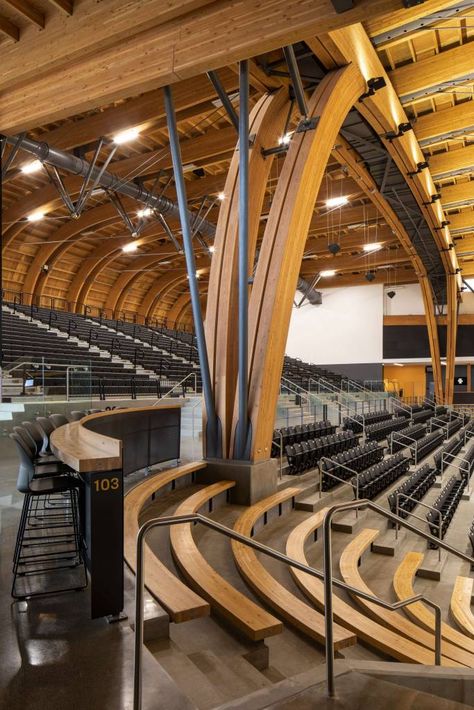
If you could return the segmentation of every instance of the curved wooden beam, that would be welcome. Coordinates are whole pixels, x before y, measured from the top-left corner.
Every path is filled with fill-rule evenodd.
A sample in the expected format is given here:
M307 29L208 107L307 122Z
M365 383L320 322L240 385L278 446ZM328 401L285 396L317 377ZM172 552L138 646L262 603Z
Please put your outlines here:
M209 288L209 296L206 317L206 339L217 414L221 424L222 436L222 449L226 456L229 452L237 375L237 340L235 336L238 292L237 282L238 272L238 258L239 158L237 150L232 159L225 186L226 199L221 205L214 244L215 249L212 261ZM273 160L271 156L265 157L261 149L277 146L278 137L282 134L288 113L289 99L287 90L283 88L273 94L262 97L253 109L249 120L250 134L255 137L250 149L249 164L249 273L252 273L261 214L266 187Z
M249 413L252 427L251 461L265 460L269 457L277 401L291 311L307 235L316 199L328 160L341 126L351 108L365 88L365 81L356 66L350 65L325 76L308 103L309 116L317 119L316 129L293 135L279 179L263 238L250 301L249 316ZM236 428L238 413L234 410L233 432Z
M357 153L343 137L339 135L333 155L341 165L345 165L350 175L355 178L367 196L378 209L391 229L396 235L408 256L418 277L423 297L427 329L433 368L433 376L436 396L439 402L443 400L443 385L440 349L433 293L430 280L425 266L412 243L402 223L391 206L379 190L374 180Z
M167 292L168 287L174 288L178 284L186 280L186 269L183 268L172 272L168 272L160 276L149 289L142 301L138 309L138 315L145 319L150 317L153 314L157 307L157 302L163 294Z

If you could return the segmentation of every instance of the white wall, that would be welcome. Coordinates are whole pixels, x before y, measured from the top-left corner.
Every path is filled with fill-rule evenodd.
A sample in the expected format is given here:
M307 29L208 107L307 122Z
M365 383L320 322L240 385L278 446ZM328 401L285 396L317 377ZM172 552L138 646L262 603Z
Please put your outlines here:
M424 315L424 308L421 290L419 284L408 284L408 285L385 287L384 302L384 311L385 315ZM460 305L459 314L470 314L474 313L474 293L467 291L463 291L463 300ZM396 296L390 300L387 295L387 291L396 291Z
M322 289L323 303L319 307L306 304L300 309L293 308L286 350L287 355L317 364L382 363L383 331L383 284L340 288Z

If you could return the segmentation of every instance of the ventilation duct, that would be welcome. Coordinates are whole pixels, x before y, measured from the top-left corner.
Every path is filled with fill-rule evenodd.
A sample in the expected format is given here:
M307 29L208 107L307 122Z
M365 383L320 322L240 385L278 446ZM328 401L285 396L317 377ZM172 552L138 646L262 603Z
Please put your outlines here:
M322 305L322 293L316 290L303 278L299 277L297 284L297 290L301 292L311 305Z

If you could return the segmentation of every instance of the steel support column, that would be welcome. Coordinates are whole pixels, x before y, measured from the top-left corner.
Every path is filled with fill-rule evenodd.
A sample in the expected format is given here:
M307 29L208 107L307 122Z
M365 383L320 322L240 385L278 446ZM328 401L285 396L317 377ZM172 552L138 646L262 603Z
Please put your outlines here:
M192 238L186 192L175 112L171 88L168 86L164 88L165 105L177 199L183 239L183 244L188 276L197 347L200 362L204 400L207 414L206 443L206 455L212 457L221 456L218 427L211 381L199 292L196 274L196 267L192 242Z
M237 132L239 131L239 119L230 99L221 82L216 72L214 71L208 71L207 75L224 107L233 125Z
M244 60L239 63L239 90L240 94L239 109L239 236L238 311L238 423L236 435L235 458L240 459L248 458L248 434L249 430L248 417L248 278L248 243L249 217L248 213L249 153L249 82L248 61Z

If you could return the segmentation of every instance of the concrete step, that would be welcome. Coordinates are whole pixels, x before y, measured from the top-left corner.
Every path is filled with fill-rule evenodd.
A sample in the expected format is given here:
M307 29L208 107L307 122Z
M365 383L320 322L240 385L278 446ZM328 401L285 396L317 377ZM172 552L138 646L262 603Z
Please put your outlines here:
M244 687L248 693L270 686L271 682L260 672L243 658L235 655L229 656L218 656L213 651L207 650L190 654L189 658L211 683L217 687L229 699L241 697Z

